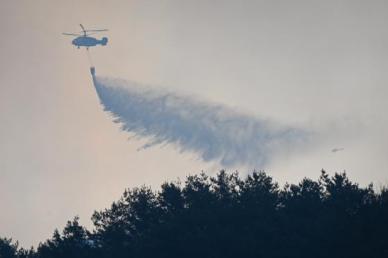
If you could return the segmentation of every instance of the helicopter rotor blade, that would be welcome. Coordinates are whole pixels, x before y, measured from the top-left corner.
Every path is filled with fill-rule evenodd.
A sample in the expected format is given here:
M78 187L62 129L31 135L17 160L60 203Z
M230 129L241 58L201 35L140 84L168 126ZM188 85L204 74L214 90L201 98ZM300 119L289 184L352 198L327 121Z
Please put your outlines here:
M85 32L85 29L83 25L81 23L80 26L83 32Z
M70 33L62 33L63 35L72 36L82 36L80 34Z
M81 23L80 26L82 30L83 36L88 36L85 34L87 34L85 29L83 25Z
M108 31L108 29L95 29L91 30L84 30L87 32L97 32Z

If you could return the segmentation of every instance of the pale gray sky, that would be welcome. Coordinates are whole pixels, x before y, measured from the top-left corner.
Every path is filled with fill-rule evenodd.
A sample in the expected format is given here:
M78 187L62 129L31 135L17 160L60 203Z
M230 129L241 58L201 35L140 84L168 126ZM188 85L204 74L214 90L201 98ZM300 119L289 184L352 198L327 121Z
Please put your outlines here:
M307 129L315 134L312 143L301 149L290 149L276 156L265 169L278 180L295 182L305 176L316 178L321 168L325 168L330 172L346 170L351 178L361 183L387 184L388 121L387 117L388 75L388 3L384 1L188 1L149 1L145 0L95 1L3 0L0 4L0 58L0 235L18 239L24 247L49 238L56 227L62 227L66 221L77 214L87 226L93 210L106 207L120 196L124 188L144 184L159 185L164 181L204 170L213 173L222 168L217 164L205 163L190 153L179 153L174 146L136 151L142 143L128 138L102 109L91 82L88 60L84 50L77 50L70 44L71 38L61 36L62 32L79 31L79 22L90 28L109 28L107 47L97 47L91 50L94 63L100 75L121 78L162 87L174 92L192 94L209 101L226 105L252 115ZM332 153L334 147L344 147L344 151ZM239 168L243 174L253 168Z

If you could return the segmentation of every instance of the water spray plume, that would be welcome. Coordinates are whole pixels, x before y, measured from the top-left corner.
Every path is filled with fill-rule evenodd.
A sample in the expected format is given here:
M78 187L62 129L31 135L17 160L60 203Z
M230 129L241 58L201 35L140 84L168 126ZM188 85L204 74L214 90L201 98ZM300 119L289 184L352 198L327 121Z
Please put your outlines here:
M160 90L154 90L148 87L133 82L108 78L104 78L96 76L94 67L92 67L93 82L104 109L111 114L115 122L121 124L122 130L132 133L139 137L148 139L148 143L142 147L147 148L161 144L172 144L176 146L183 152L187 151L196 153L205 161L215 161L226 167L240 165L249 165L258 168L263 168L280 148L289 148L304 141L306 134L301 130L282 126L267 120L236 112L227 107L199 100L195 98L176 94Z

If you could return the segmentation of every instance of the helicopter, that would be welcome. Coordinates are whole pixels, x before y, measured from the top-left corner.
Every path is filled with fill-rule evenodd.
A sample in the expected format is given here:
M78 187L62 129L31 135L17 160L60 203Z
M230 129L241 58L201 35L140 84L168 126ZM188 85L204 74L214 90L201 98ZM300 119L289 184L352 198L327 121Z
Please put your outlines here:
M332 149L333 154L334 153L337 152L342 151L345 149L343 148L336 148Z
M62 33L63 35L70 36L76 36L76 38L72 40L72 44L78 48L82 47L86 47L87 50L91 47L99 45L105 46L108 42L108 38L104 37L100 40L97 39L93 37L90 37L90 35L100 32L105 31L109 31L106 29L88 30L87 31L81 23L80 26L82 30L80 33Z

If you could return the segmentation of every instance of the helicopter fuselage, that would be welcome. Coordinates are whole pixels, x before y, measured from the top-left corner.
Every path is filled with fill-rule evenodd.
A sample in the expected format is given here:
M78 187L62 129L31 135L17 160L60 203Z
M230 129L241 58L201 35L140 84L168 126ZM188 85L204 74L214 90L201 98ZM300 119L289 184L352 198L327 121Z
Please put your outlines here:
M89 48L90 47L98 45L103 45L104 47L107 43L108 39L105 37L104 37L100 40L97 39L93 37L87 36L80 36L72 40L72 44L78 47L78 48L83 47Z

